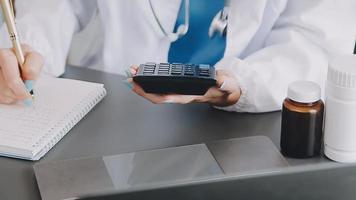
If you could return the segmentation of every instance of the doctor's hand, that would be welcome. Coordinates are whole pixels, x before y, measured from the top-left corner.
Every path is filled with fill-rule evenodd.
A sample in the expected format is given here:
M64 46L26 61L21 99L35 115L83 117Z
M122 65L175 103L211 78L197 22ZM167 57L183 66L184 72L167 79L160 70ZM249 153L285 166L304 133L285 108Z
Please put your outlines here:
M24 100L25 104L30 104L27 102L32 102L31 96L29 92L33 89L33 83L38 77L41 71L43 64L43 57L39 53L35 52L32 48L27 45L22 45L22 50L23 48L25 58L25 62L20 73L19 64L15 55L12 49L0 49L0 104L10 104L15 102L19 100ZM24 80L29 80L25 86Z
M201 96L197 95L191 95L169 94L156 94L146 93L139 85L134 82L132 78L129 78L127 81L132 84L132 90L139 95L147 99L153 103L157 104L172 103L182 104L195 103L207 103L211 104L215 106L219 106L223 107L233 105L237 103L241 95L241 90L238 84L236 79L229 73L223 70L217 70L216 74L217 84L216 86L210 88L205 94ZM133 65L130 69L130 73L133 75L137 74L138 67Z

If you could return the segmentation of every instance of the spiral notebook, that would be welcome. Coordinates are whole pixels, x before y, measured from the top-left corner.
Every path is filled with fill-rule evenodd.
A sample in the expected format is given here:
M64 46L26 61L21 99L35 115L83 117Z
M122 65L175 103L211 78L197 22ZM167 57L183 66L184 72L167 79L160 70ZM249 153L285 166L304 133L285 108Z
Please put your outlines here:
M43 78L36 82L35 90L35 100L33 105L29 107L24 106L21 102L14 105L4 105L0 104L0 155L4 156L30 160L38 160L42 157L60 140L99 102L105 97L106 91L102 84L67 79L53 78Z

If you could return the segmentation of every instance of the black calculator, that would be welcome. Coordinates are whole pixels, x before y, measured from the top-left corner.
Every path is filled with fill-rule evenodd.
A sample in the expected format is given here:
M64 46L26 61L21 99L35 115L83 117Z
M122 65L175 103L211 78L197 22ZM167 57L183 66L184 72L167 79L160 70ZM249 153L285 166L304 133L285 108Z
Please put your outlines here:
M215 72L215 68L212 66L204 64L192 64L170 63L146 63L139 66L138 72L133 78L134 81L141 86L146 93L166 94L171 93L187 95L204 95L209 88L216 85Z

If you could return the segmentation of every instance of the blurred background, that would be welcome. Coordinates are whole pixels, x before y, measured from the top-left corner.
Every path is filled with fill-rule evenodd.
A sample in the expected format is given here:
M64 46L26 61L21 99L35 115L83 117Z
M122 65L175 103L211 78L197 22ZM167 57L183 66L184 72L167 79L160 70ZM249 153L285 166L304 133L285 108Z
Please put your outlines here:
M77 66L83 58L86 55L90 54L92 49L94 49L98 45L100 41L92 39L95 38L101 38L97 36L99 36L100 24L100 20L97 12L92 18L88 26L82 31L74 36L71 48L69 53L68 60L68 64ZM180 46L184 46L185 43L190 43L192 38L190 40L187 36L185 39L173 44L171 48L178 49L175 51L179 51ZM178 59L174 54L170 53L170 58L177 62L188 62L190 61L184 58L189 55L180 55L184 60L176 60ZM218 48L209 48L212 49L217 49L222 52L224 51L220 47L223 45L217 45L223 42L216 40L210 44ZM0 10L0 27L3 23L3 18L1 8ZM201 6L194 6L194 3L199 3L196 1L192 1L193 3L192 7L198 8L201 12ZM214 13L217 12L213 9L205 8L205 11L210 10ZM355 43L354 54L356 54L356 32L355 35ZM178 18L178 21L182 21L182 19ZM215 5L214 7L219 7L221 6ZM218 0L214 2L219 2ZM218 55L221 56L223 55Z

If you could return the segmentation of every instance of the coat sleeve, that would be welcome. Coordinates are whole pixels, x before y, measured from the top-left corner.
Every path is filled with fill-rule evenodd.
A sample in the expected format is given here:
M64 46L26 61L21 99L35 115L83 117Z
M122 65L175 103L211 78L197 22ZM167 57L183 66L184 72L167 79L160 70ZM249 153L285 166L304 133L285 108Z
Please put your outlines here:
M86 4L78 3L83 1L59 0L34 0L30 1L26 0L16 0L16 22L21 42L29 45L44 56L45 62L43 73L49 75L54 76L58 76L64 73L67 55L69 50L72 37L74 33L80 30L90 19L92 11L94 8L94 1L88 0ZM9 48L11 46L6 27L3 25L0 30L0 48Z
M352 54L355 40L356 30L356 25L354 21L356 18L356 1L352 0L343 0L339 1L329 0L320 0L316 1L304 0L289 0L280 16L276 21L266 40L263 48L249 55L243 59L232 57L228 57L224 58L217 64L217 68L229 69L237 79L242 90L242 95L238 103L230 107L220 108L228 111L247 112L267 112L281 109L282 102L286 96L289 83L298 80L308 80L316 82L324 89L325 82L328 64L328 60L335 54Z

